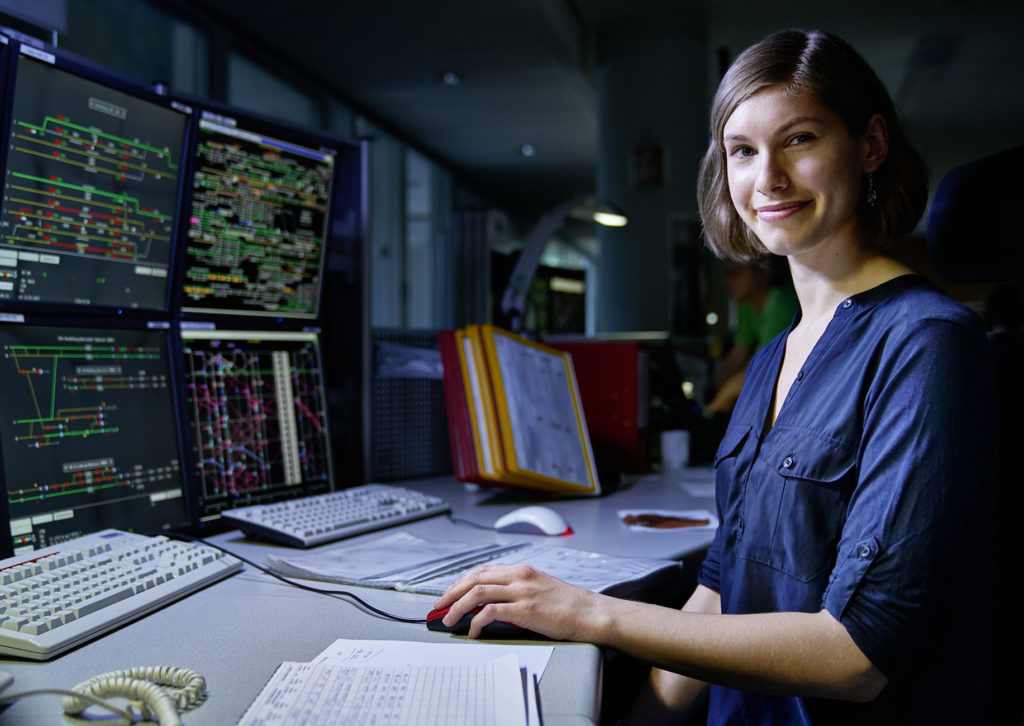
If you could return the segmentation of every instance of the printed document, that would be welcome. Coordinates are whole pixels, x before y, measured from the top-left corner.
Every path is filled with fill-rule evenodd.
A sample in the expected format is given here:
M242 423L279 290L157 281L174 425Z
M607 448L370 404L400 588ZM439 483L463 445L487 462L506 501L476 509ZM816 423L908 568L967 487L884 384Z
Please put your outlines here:
M516 653L509 653L490 661L469 664L393 665L356 664L333 659L312 663L283 662L240 720L238 726L314 726L344 723L372 723L378 726L529 726L523 678Z
M676 577L681 567L680 562L659 559L613 556L555 545L520 541L510 543L477 545L423 539L404 531L395 531L364 541L349 541L312 552L267 556L266 563L274 571L285 576L384 588L435 595L440 595L462 574L485 562L496 564L529 564L565 581L594 591L623 596L643 588L653 578Z

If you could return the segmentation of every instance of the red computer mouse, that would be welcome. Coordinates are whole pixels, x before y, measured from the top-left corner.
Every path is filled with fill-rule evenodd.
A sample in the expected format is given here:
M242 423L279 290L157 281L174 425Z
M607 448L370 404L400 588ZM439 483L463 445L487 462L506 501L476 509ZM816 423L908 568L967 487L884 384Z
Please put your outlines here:
M465 614L458 622L451 626L445 625L442 619L448 612L449 608L433 609L428 613L426 620L427 628L433 631L464 635L468 634L472 617L482 609L484 605L480 605ZM547 639L546 637L527 629L505 621L496 620L483 627L481 637L507 639Z

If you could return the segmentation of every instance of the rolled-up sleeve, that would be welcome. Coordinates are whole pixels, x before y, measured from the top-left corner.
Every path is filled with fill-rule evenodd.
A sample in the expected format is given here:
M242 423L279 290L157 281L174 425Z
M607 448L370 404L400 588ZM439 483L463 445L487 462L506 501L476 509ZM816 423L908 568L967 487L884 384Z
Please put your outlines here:
M891 336L880 365L865 397L856 487L852 495L822 605L843 624L863 653L890 678L904 670L910 658L918 657L937 618L948 617L947 608L960 573L949 572L957 548L970 547L978 538L987 537L982 516L992 493L985 490L991 478L985 470L994 463L990 397L978 394L980 381L990 380L987 343L979 327L966 320L933 319L916 322L910 329Z

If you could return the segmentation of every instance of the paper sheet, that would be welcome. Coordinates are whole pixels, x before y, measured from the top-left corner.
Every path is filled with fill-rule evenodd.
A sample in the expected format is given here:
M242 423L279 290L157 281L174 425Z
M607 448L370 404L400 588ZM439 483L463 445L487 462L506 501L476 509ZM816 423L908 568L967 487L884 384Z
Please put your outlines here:
M354 663L372 663L376 665L424 664L435 663L442 664L477 663L493 659L510 652L516 653L520 664L541 678L554 650L554 646L538 645L526 645L490 644L482 642L443 644L426 642L338 639L316 657L313 662L331 659Z
M621 593L651 577L669 576L681 566L675 561L614 556L536 542L517 542L476 546L463 543L426 540L403 531L388 533L366 541L349 541L315 551L266 557L266 562L275 572L287 576L394 589L439 596L466 571L485 562L496 564L530 564L556 577L597 592Z
M313 659L313 663L328 661L355 664L370 664L379 666L439 664L448 665L484 663L510 653L516 654L523 674L528 721L531 725L540 723L540 707L537 696L537 686L554 651L554 646L534 645L501 645L478 642L450 644L441 644L424 642L338 639Z
M334 659L313 663L283 662L240 720L238 726L313 726L344 723L372 723L378 726L522 726L528 724L523 681L517 656L512 652L483 663L456 665L401 665L389 666L347 663Z
M678 571L680 564L674 561L614 556L571 548L530 542L517 550L491 558L487 564L500 565L511 565L527 563L538 569L575 585L599 592L619 594L629 590L630 586L662 573ZM423 579L397 589L439 596L464 572L448 572L429 579Z
M566 371L566 362L561 354L545 352L504 335L494 335L493 340L501 372L516 461L519 468L565 480L581 488L588 488L590 471L581 442L579 422Z
M368 586L388 588L434 576L439 572L459 571L478 563L484 562L519 546L515 544L493 544L473 545L463 542L427 541L403 531L392 531L367 540L341 542L312 552L289 553L283 556L269 555L265 558L266 564L281 575Z

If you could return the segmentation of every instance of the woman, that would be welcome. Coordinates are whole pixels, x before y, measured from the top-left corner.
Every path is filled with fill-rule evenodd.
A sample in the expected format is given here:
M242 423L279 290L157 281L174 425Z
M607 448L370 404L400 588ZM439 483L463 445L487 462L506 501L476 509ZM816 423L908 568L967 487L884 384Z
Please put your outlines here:
M927 192L924 166L907 141L884 87L860 56L842 40L822 32L783 31L739 55L718 88L711 114L712 139L701 169L699 196L707 239L718 254L735 260L782 254L788 261L801 310L791 327L756 354L716 458L720 527L703 565L697 589L681 611L609 598L568 585L528 567L482 568L459 580L437 603L453 621L478 603L487 603L472 622L471 637L492 619L507 620L554 637L614 647L657 665L635 709L633 723L674 722L710 691L708 723L986 723L987 696L991 560L987 525L991 500L991 398L986 340L981 322L882 251L891 238L912 230L923 210Z

